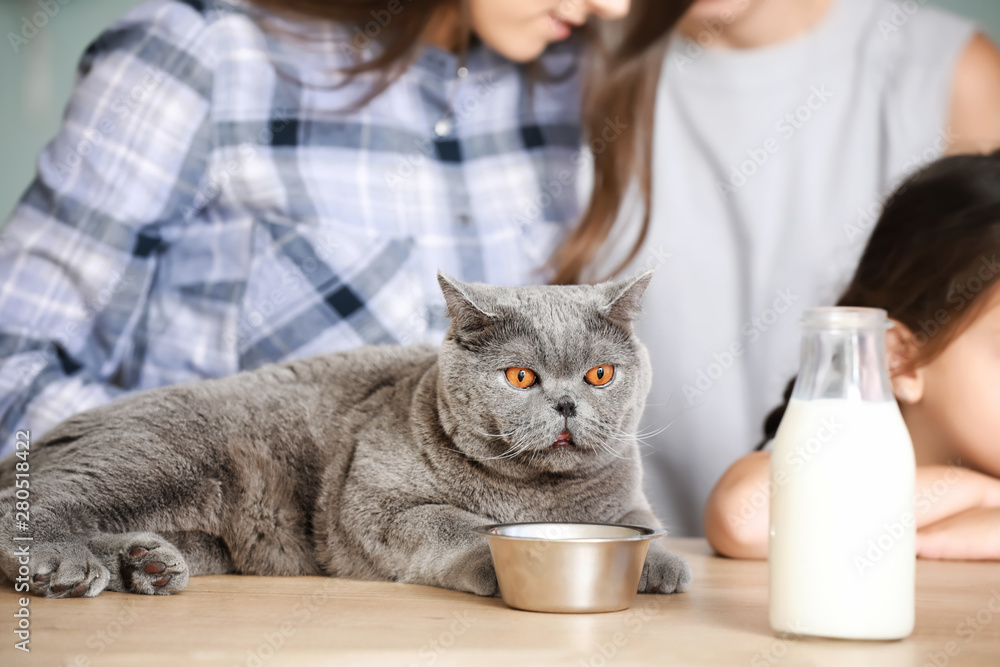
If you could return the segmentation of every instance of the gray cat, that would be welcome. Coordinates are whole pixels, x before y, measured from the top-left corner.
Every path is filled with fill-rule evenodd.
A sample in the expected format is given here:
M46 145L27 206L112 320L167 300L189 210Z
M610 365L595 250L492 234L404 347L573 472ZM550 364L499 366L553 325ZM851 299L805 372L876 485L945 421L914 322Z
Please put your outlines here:
M471 530L495 522L572 521L659 525L641 489L641 467L634 433L652 380L647 351L633 333L632 324L651 273L598 286L535 286L510 288L464 283L438 274L452 322L442 348L377 346L267 366L231 377L146 391L74 416L53 429L30 448L30 533L15 532L15 456L0 462L0 569L21 590L48 597L95 596L103 590L166 595L183 590L190 576L203 574L326 575L439 586L489 596L499 592L487 541ZM656 542L651 545L639 587L641 592L671 593L685 590L692 578L688 564ZM23 544L31 544L28 569L19 571ZM33 536L33 542L13 541L14 534Z

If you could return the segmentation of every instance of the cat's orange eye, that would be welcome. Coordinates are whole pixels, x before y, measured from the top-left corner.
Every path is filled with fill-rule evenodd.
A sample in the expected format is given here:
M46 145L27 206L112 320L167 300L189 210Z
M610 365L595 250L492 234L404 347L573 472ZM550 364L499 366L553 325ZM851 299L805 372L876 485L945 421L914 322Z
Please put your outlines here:
M614 366L610 365L601 365L593 368L586 372L585 378L588 383L595 386L602 386L608 384L614 376Z
M527 388L533 385L536 377L534 372L529 369L520 367L511 367L506 369L506 376L509 382L514 386L518 388Z

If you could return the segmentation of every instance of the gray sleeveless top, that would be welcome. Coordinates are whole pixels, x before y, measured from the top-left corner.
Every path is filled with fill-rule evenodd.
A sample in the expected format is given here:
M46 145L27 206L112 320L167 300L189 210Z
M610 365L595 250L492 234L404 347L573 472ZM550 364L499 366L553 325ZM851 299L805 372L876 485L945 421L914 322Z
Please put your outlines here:
M797 370L800 314L808 307L833 304L850 276L883 200L901 178L943 153L954 138L947 127L953 69L975 29L970 23L931 7L909 2L911 13L885 0L837 0L816 29L791 41L756 50L707 50L680 36L673 37L660 81L656 115L651 234L625 275L658 266L646 297L638 332L650 351L655 381L644 418L644 431L666 430L646 438L646 486L655 507L674 534L701 534L703 510L708 493L722 472L760 440L763 417L780 401L783 388ZM595 274L614 264L631 245L636 226L632 224L605 249Z

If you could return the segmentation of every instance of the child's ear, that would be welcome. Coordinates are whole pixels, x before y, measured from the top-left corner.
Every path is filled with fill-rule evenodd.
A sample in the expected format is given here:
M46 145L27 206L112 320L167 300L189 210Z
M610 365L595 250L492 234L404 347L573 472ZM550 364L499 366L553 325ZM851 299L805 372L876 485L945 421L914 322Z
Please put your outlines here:
M924 368L913 368L910 363L917 353L917 344L913 333L902 323L892 319L893 326L887 332L887 352L891 379L895 396L899 401L909 404L916 404L922 400L924 392Z

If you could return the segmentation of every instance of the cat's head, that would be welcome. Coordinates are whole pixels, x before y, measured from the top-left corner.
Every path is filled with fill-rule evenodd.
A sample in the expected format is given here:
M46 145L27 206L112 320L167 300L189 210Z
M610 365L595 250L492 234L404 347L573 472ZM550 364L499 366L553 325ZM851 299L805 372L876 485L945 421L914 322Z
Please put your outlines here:
M543 471L566 472L604 467L618 458L632 458L636 455L634 436L651 383L651 370L647 350L634 334L632 323L653 272L647 272L634 278L594 285L503 287L463 282L439 273L438 277L452 322L439 356L440 375L439 402L442 423L454 443L468 456L495 466L525 465Z

